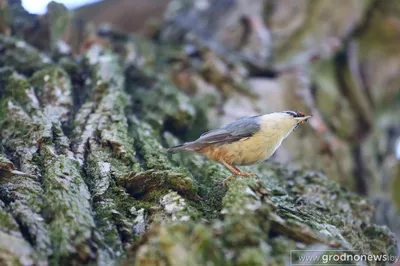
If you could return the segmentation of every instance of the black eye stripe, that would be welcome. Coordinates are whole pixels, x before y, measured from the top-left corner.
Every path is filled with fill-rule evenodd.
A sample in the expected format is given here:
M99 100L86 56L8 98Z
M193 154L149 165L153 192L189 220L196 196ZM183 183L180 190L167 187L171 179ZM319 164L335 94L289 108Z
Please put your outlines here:
M296 115L296 112L292 111L285 111L283 112L291 115L294 117L296 117L297 113Z
M303 117L305 116L304 113L295 111L290 111L290 110L288 111L283 111L283 113L285 113L289 114L294 117Z

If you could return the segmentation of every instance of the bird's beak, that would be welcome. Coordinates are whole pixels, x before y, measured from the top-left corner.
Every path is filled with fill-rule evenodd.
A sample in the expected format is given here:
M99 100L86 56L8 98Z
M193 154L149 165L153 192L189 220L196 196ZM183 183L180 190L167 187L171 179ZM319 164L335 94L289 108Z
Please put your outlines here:
M313 116L306 116L304 117L295 117L294 119L299 121L300 123L304 123L306 121Z

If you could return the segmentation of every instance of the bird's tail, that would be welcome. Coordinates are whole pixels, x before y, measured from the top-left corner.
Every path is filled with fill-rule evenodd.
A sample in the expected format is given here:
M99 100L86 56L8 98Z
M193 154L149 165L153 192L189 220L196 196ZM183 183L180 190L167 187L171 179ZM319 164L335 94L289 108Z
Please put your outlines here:
M184 150L185 149L185 145L183 144L181 145L175 146L168 149L167 150L168 153L173 153Z
M180 145L172 147L167 150L168 153L173 153L181 151L194 151L193 147L192 147L194 143L192 142L186 142L188 143L184 143Z

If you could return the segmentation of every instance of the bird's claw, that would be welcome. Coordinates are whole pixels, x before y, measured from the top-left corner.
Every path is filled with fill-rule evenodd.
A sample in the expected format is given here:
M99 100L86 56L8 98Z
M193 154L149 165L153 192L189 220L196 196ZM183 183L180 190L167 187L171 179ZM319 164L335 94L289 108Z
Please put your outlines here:
M241 172L237 174L233 174L226 178L222 181L222 183L226 188L228 181L229 181L236 178L236 176L239 176L247 178L252 176L256 176L256 174L255 173Z

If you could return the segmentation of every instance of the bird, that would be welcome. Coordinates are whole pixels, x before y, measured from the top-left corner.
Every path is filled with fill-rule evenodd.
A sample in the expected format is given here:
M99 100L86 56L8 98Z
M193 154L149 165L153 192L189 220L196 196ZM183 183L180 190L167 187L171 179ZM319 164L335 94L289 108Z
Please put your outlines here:
M206 156L209 159L217 162L225 166L232 174L222 182L224 183L239 176L246 177L255 176L255 174L241 171L237 166L256 164L266 160L271 157L281 144L283 140L301 124L308 120L312 116L296 111L281 111L266 114L242 118L235 121L222 127L205 132L196 140L184 143L180 145L169 148L167 151L171 153L182 151L192 152Z

